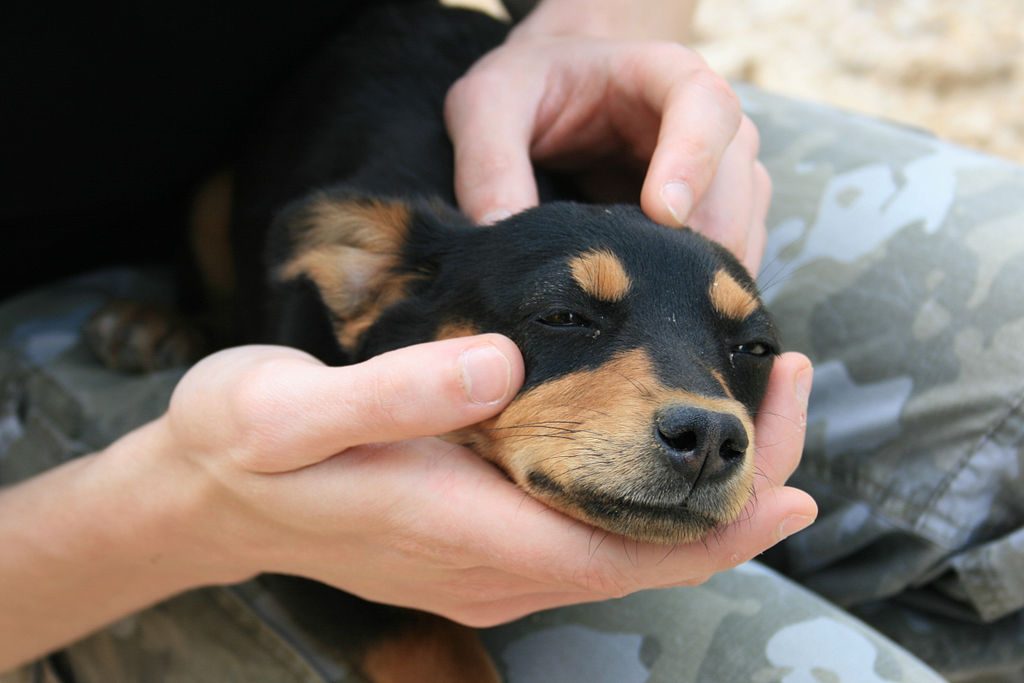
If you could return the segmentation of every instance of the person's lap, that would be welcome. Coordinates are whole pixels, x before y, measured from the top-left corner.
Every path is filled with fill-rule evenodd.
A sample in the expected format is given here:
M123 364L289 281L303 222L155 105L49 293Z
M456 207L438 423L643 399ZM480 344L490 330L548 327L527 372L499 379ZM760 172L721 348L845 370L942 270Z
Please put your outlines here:
M1024 482L1024 353L1019 342L1024 329L1024 167L971 152L893 125L742 89L746 107L763 134L762 156L775 182L776 192L769 220L770 237L761 283L787 346L807 353L817 365L805 454L793 484L811 492L822 506L819 521L772 553L773 563L831 601L845 606L955 679L1019 680L1024 673Z
M1019 566L1020 492L1022 357L1014 332L1024 331L1024 310L1015 297L1024 278L1024 233L1013 228L1024 218L1024 170L902 129L741 89L748 111L762 129L762 156L776 183L768 249L761 281L787 347L809 353L817 367L808 426L808 448L796 483L814 493L823 508L819 523L787 542L771 559L789 573L957 675L1001 663L1014 672L1009 637L1020 633L1021 587L1011 571ZM774 573L752 564L716 577L702 587L642 593L625 599L546 612L485 632L485 640L511 681L612 681L782 680L792 672L815 670L842 680L930 680L927 671L906 653L867 627ZM97 367L77 339L77 326L104 298L145 285L166 295L166 284L150 274L123 272L48 288L0 307L0 483L10 483L74 455L100 446L162 410L178 373L140 378L115 377ZM147 670L188 680L349 680L342 657L299 631L258 583L194 592L133 616L69 648L64 656L80 680L146 680ZM989 639L977 660L965 659L970 648L935 647L952 636Z

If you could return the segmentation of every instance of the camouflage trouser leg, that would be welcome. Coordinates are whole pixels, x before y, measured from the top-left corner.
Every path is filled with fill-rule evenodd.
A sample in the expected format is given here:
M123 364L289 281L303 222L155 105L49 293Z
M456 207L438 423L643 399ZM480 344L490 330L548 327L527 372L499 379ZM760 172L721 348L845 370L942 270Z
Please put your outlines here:
M1021 356L1015 332L1023 331L1018 294L1024 281L1020 221L1024 207L1024 173L1019 168L958 150L900 129L744 90L749 110L762 128L764 157L777 183L764 283L789 347L809 352L818 364L807 451L799 482L817 495L824 513L818 525L790 540L778 560L788 571L961 679L1019 681L1021 582ZM551 611L487 632L484 637L510 681L925 681L937 679L900 647L772 572L752 564L716 577L702 587L643 593L618 601ZM95 448L162 408L176 376L120 379L96 369L76 338L77 324L106 294L140 288L130 274L51 289L0 307L0 482L11 482L80 452ZM69 648L63 659L81 681L353 681L345 661L297 628L258 583L234 588L198 590L142 612Z
M744 103L763 134L762 156L775 181L776 195L769 222L770 238L761 280L788 347L809 353L817 365L805 457L794 483L810 491L821 505L821 518L811 529L789 540L771 559L787 573L873 624L955 680L1024 681L1024 279L1024 169L893 125L802 105L743 88Z

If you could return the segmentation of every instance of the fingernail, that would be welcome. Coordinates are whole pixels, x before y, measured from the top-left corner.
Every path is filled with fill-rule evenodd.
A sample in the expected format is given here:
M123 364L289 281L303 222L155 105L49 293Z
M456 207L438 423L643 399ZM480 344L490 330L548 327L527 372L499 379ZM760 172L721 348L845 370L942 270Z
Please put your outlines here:
M511 365L507 357L494 346L487 344L469 348L460 355L460 368L463 387L468 398L472 403L485 405L497 403L505 398L511 385Z
M808 527L814 521L814 517L803 515L793 515L782 521L778 527L776 532L777 540L780 541Z
M688 184L676 180L665 184L661 189L660 196L666 207L680 227L683 226L688 218L693 206L693 193Z
M805 413L806 412L813 383L813 374L814 376L813 366L808 366L796 374L795 383L795 391L796 397Z
M504 209L498 209L485 214L481 220L480 225L490 225L496 223L509 217L513 214L509 211Z

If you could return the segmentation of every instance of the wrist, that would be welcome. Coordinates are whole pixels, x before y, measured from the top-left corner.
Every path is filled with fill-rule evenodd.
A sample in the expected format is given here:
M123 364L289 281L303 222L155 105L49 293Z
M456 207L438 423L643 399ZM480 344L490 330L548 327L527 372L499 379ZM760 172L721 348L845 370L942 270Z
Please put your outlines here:
M84 485L91 488L87 495L99 503L97 512L104 524L92 525L95 551L124 567L135 565L150 578L154 585L168 595L205 585L239 582L251 577L256 571L247 571L232 549L223 516L217 503L216 488L205 471L178 452L167 419L163 417L131 433L92 458Z
M175 457L159 420L126 435L100 453L84 456L0 492L0 577L0 629L0 672L72 641L116 619L194 587L246 578L213 543L216 539L205 530L202 478L181 468L186 460Z
M690 37L697 0L638 0L632 3L619 0L544 0L511 32L510 39L515 40L545 36L583 36L595 38L612 38L624 40L662 40L686 42Z

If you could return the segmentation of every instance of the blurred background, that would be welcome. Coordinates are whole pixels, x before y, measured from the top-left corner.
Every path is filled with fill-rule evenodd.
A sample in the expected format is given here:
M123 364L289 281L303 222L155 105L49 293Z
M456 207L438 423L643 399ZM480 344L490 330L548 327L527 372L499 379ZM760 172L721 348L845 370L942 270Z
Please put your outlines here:
M732 80L748 82L777 93L825 103L922 128L948 140L1024 163L1024 0L750 0L704 0L699 4L691 46L701 52L716 71ZM454 4L465 4L502 12L497 0L448 0Z
M749 82L771 91L904 122L958 143L1024 162L1024 0L737 0L706 0L699 5L692 47L702 53L715 70L731 79Z

